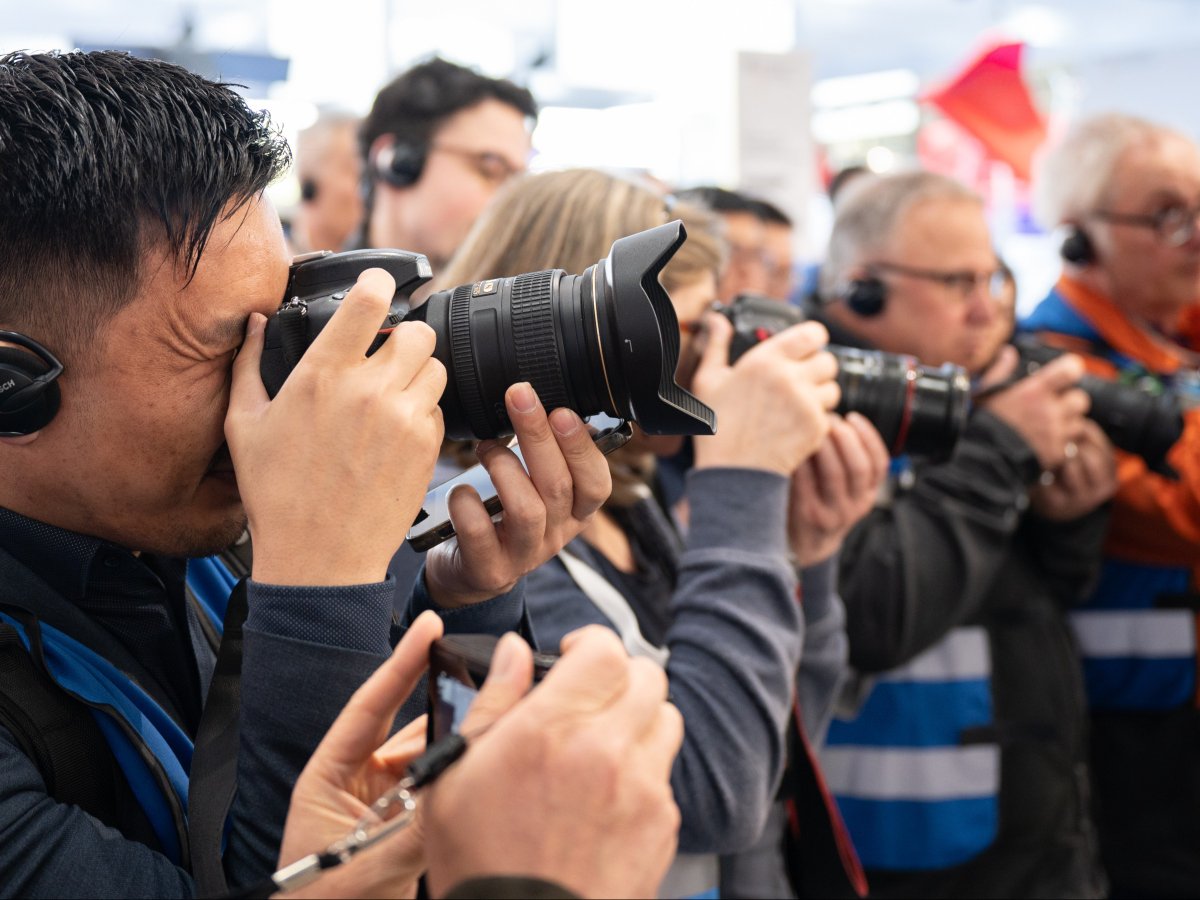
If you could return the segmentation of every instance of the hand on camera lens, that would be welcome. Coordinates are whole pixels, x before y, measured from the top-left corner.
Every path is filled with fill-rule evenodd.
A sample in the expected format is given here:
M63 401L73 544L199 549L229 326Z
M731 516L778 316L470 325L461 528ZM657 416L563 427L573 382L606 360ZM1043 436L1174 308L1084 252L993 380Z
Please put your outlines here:
M872 509L888 472L890 459L887 448L875 427L861 414L852 411L845 419L833 415L830 434L815 453L798 468L793 476L789 515L789 542L793 556L803 568L825 561L835 553L852 527Z
M980 406L998 417L1020 434L1036 455L1043 470L1052 471L1065 461L1069 447L1080 440L1090 403L1087 394L1076 386L1084 374L1083 362L1077 355L1064 355L1051 361L1027 377L981 401ZM981 380L981 388L1000 383L1012 375L1017 366L1016 350L1006 346L999 359Z
M428 611L413 623L393 654L350 699L303 770L294 787L279 856L280 867L323 849L352 832L365 808L397 784L409 762L425 749L425 717L418 719L388 739L397 712L427 667L430 646L443 632L440 618ZM415 897L417 879L425 867L423 817L419 806L416 821L361 853L349 863L326 874L311 885L288 896L339 897Z
M366 271L299 362L273 401L268 398L259 373L265 318L252 315L245 342L234 363L232 388L225 429L254 543L254 579L275 584L336 585L377 582L385 579L388 563L418 512L431 475L444 429L438 402L447 381L444 367L433 358L434 332L422 323L402 323L371 358L365 355L386 315L396 286L391 276L379 268Z
M529 650L517 637L506 638L498 648L487 682L462 727L465 734L496 723L477 738L462 760L432 787L425 803L430 894L438 896L463 879L488 875L525 875L552 881L584 897L654 897L674 854L679 817L668 779L684 733L681 716L666 700L666 673L646 659L630 659L612 631L592 625L562 639L563 655L539 685L524 697L533 672ZM489 686L497 677L504 683L489 694Z
M1064 462L1052 472L1054 478L1030 491L1031 506L1039 516L1054 521L1069 521L1085 515L1110 499L1116 492L1118 484L1116 463L1113 446L1099 425L1086 419L1080 435L1073 443L1075 449Z
M711 312L706 318L709 339L693 380L693 393L717 412L717 435L695 439L696 467L734 467L759 469L789 476L820 446L830 428L829 412L839 403L836 358L823 350L829 338L825 328L816 322L800 323L776 334L749 350L732 367L728 363L732 326L726 318Z
M449 511L458 537L431 550L426 559L425 579L432 597L443 609L485 600L510 590L518 579L547 561L583 530L612 489L608 463L594 444L582 420L570 409L560 408L547 415L531 386L522 382L509 388L505 402L529 472L511 450L497 440L480 443L477 453L491 477L504 510L500 523L493 523L477 493L469 487L456 490L449 498Z

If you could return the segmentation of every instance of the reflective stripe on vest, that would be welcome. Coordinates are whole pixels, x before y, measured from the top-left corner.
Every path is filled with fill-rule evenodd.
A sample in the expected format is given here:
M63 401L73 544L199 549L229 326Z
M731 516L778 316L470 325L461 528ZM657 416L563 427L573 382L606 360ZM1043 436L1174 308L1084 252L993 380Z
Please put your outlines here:
M995 743L963 745L963 731L993 725L990 679L990 651L986 632L978 626L953 630L944 640L899 668L878 677L854 719L835 718L819 759L864 865L870 869L925 870L946 868L966 862L990 846L997 834L1000 751Z
M1188 610L1138 609L1134 610L1089 610L1072 613L1070 617L1081 650L1089 700L1094 708L1120 710L1161 710L1179 707L1188 703L1194 695L1196 672L1196 616Z

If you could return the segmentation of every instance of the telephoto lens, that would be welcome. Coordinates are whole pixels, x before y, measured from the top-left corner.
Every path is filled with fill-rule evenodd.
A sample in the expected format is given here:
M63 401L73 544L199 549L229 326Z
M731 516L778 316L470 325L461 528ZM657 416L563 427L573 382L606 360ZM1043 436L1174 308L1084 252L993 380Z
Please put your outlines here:
M893 456L909 454L936 459L949 458L966 423L970 402L970 383L966 370L948 363L938 368L923 366L912 356L830 345L827 349L839 360L837 381L842 392L837 413L859 412L875 426ZM768 337L805 319L801 311L782 302L745 294L719 310L735 327L730 353L731 362Z
M1179 396L1168 391L1155 393L1137 385L1105 380L1092 375L1085 375L1078 384L1090 397L1088 417L1097 423L1116 447L1141 457L1151 470L1177 477L1166 462L1167 454L1180 438L1184 429L1183 405ZM1016 336L1013 342L1020 356L1019 373L1023 378L1062 354L1063 350L1045 345L1030 334Z
M510 435L512 430L503 399L509 385L529 381L548 410L564 405L584 417L600 413L637 423L648 434L708 435L715 432L716 414L673 380L680 349L679 325L670 299L657 276L687 236L682 222L676 221L614 241L608 256L576 276L559 269L484 280L435 293L422 305L408 309L408 297L432 276L426 257L398 249L312 254L294 262L283 306L268 322L261 370L269 395L273 396L365 268L381 267L394 276L397 287L391 310L369 352L373 352L400 321L425 321L437 335L435 355L447 368L447 387L440 402L448 439L482 439Z

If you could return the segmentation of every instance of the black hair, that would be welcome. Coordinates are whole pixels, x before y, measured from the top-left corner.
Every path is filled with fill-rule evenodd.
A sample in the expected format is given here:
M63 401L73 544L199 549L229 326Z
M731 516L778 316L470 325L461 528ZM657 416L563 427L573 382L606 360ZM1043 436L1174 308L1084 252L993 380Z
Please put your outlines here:
M757 201L742 193L714 186L698 186L675 192L675 196L679 199L702 207L717 213L731 213L740 212L749 213L757 217L761 217L756 206Z
M449 117L488 99L498 100L530 118L537 118L538 108L530 91L508 80L488 77L435 56L407 70L381 89L360 129L360 141L364 159L368 157L372 145L381 135L392 134L401 142L416 146L427 145L440 125Z
M788 228L794 227L792 219L777 206L766 200L754 198L751 202L752 209L759 219L768 224L782 225Z
M0 57L0 321L50 343L59 353L84 352L101 324L137 295L148 248L162 248L190 279L214 227L260 194L290 164L290 150L264 113L252 111L231 86L212 82L175 65L110 51L34 54L15 52Z

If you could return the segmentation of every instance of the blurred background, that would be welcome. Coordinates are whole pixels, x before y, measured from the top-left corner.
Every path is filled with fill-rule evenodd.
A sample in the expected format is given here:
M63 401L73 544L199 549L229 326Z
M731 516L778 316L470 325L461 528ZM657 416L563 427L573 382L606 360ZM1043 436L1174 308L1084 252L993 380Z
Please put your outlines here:
M824 186L844 166L860 164L881 172L919 165L963 179L986 196L999 249L1017 273L1022 308L1040 298L1058 270L1055 239L1038 228L1030 184L1041 146L1081 115L1108 110L1128 111L1200 136L1200 106L1193 97L1200 78L1200 0L1059 0L1034 4L1012 0L444 0L435 4L398 0L43 0L34 4L4 0L0 20L0 50L119 49L170 60L241 85L251 106L266 108L291 140L327 107L365 114L378 88L409 65L432 54L528 85L542 108L534 138L533 170L582 165L644 172L674 187L713 183L762 195L795 218L798 264L820 257L832 217ZM299 200L299 185L292 176L272 189L284 218Z

